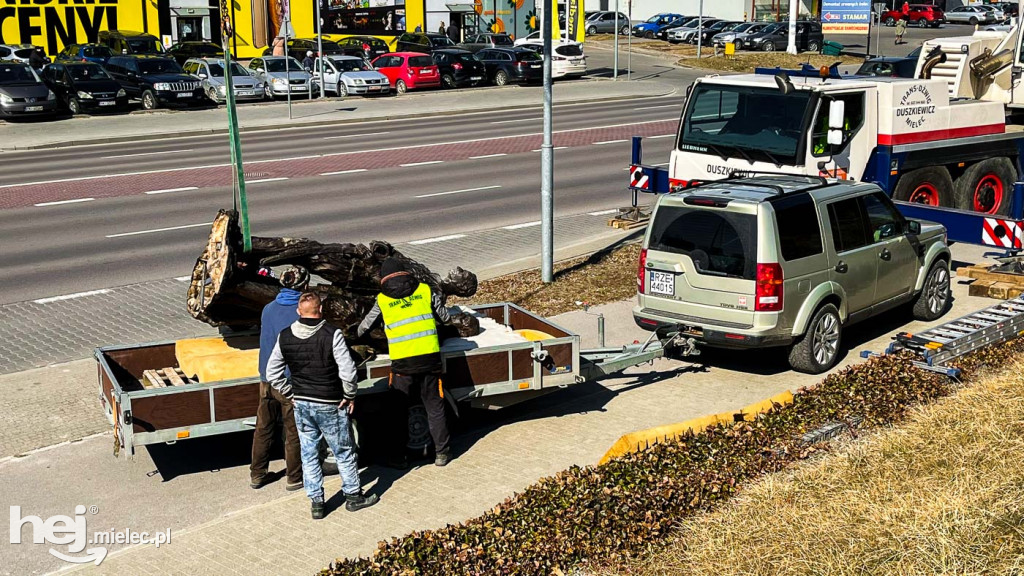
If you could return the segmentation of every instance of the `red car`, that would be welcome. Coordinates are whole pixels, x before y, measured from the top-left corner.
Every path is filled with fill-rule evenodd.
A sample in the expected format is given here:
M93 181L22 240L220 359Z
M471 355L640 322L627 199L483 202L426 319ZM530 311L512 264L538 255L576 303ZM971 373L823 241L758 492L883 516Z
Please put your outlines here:
M908 24L912 25L916 25L923 28L928 26L937 27L946 22L946 18L944 12L936 6L915 4L909 6ZM896 22L904 15L900 9L885 11L881 17L881 22L887 26L895 26Z
M372 61L372 65L380 72L387 76L393 89L400 94L410 89L439 87L441 83L439 71L431 56L423 53L411 52L395 52L382 55Z

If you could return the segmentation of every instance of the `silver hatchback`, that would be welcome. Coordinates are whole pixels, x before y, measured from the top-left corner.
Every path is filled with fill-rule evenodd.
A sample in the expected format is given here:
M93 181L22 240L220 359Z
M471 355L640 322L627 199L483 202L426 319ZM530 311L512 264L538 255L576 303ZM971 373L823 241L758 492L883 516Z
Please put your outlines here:
M818 374L834 366L840 357L843 328L906 303L918 319L935 320L950 308L950 256L942 225L906 220L880 188L871 184L825 181L816 177L780 176L720 180L659 198L645 238L638 267L638 302L633 312L637 325L650 331L679 332L708 346L737 349L787 347L790 366L799 371Z
M183 66L184 72L202 81L203 91L210 100L216 103L220 103L226 101L226 91L225 60L214 58L197 58L187 60ZM231 77L236 101L255 100L263 100L265 96L264 82L250 74L247 70L237 63L232 61L231 66L232 73Z

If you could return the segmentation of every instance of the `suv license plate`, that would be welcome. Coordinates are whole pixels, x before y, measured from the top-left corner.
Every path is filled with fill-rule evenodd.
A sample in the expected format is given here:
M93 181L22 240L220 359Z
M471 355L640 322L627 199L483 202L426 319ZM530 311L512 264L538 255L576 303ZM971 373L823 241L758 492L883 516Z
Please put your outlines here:
M27 106L24 108L26 112L34 112L41 111L43 110L43 106Z
M179 93L177 94L177 98L189 98L193 96L193 93L189 92L185 92L183 93Z
M649 271L649 283L651 293L664 294L662 295L674 296L675 291L674 286L675 275L667 272Z

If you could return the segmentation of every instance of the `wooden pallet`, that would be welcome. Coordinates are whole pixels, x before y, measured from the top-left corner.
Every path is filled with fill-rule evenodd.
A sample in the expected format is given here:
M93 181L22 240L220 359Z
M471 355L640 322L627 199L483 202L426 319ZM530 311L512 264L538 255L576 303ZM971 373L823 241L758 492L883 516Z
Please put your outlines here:
M992 271L994 267L983 265L975 265L961 268L957 272L958 276L976 279L969 287L969 295L999 299L1015 298L1024 293L1024 275Z
M182 386L193 383L183 372L180 368L172 367L156 370L144 370L141 382L144 388L161 388L171 386Z
M634 220L631 219L617 218L608 219L608 225L617 229L628 230L648 225L649 219Z

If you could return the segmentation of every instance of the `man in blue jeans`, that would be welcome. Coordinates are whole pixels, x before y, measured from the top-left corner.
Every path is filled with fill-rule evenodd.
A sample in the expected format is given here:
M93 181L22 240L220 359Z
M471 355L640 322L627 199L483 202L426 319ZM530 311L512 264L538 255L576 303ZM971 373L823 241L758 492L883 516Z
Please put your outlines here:
M298 303L299 319L279 334L267 365L266 376L272 387L291 401L300 443L304 487L312 503L311 510L313 519L322 519L325 513L322 467L319 458L319 441L324 438L337 459L347 510L354 511L371 506L379 500L377 495L366 496L362 492L354 446L349 427L349 417L353 410L357 387L357 372L341 330L323 320L320 297L314 292L307 291L300 295Z

